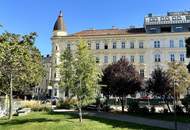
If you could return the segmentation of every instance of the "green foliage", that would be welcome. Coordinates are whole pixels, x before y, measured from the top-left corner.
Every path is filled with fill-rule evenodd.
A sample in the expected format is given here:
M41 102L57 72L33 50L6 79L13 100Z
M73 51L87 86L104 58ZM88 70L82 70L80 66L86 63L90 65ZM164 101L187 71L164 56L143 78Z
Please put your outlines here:
M171 83L172 88L174 83L175 87L177 88L175 89L176 91L177 96L179 96L179 94L183 94L186 93L187 89L190 85L190 74L189 74L187 69L185 65L181 63L174 62L170 63L169 64L169 68L167 72L168 73L170 78L172 82Z
M128 112L133 112L134 113L139 112L139 108L140 110L139 106L139 102L138 101L135 101L131 102L127 105L129 105L128 110Z
M34 45L36 34L34 33L30 33L32 34L22 36L17 34L13 34L6 32L0 36L0 90L8 95L10 91L10 80L12 74L13 86L13 90L22 90L26 89L23 87L27 87L29 86L38 84L41 80L44 73L43 71L43 67L41 64L41 56L39 51Z
M124 97L125 97L129 94L134 94L139 91L141 90L142 80L139 74L136 70L134 65L130 63L126 60L124 59L120 59L119 61L110 65L108 65L103 72L104 75L102 79L102 83L108 85L102 88L102 92L107 98L111 95L118 97L121 102L122 110L124 113L124 101L125 103Z
M73 98L69 99L61 100L59 100L57 106L55 107L59 108L64 109L62 108L67 109L75 109L77 105L77 100Z
M60 77L61 75L60 86L62 87L66 90L68 90L68 88L73 88L75 84L76 77L75 72L76 71L75 68L74 60L73 55L70 49L68 48L66 48L66 49L61 56L61 61L63 62L59 65L60 71Z
M151 76L152 77L148 79L146 83L147 84L146 89L146 91L153 93L155 95L161 96L165 96L165 97L169 95L171 92L171 81L169 76L167 72L163 70L159 67L157 68L152 72Z
M60 83L62 87L67 88L72 95L76 97L78 102L77 106L81 114L81 108L86 105L91 104L89 103L95 102L95 99L99 91L99 87L98 83L101 77L101 71L98 67L96 63L95 58L91 52L88 47L88 45L85 40L80 40L78 46L77 44L77 49L75 53L73 52L74 54L71 53L71 50L67 49L64 52L61 57L61 63L59 67L60 71L61 81ZM80 120L81 118L83 116L80 116Z
M182 101L182 103L184 106L187 112L190 113L190 95L186 95Z
M176 113L179 114L183 114L184 113L183 108L182 106L176 105Z
M155 113L156 111L155 106L152 106L150 111L151 113Z
M22 101L21 103L21 107L24 108L31 108L32 111L43 111L50 112L51 110L51 105L49 104L43 104L38 101L32 100L28 101Z
M9 96L9 117L11 120L12 116L12 92L15 91L25 91L26 89L36 85L41 81L44 73L42 64L41 63L41 56L39 51L34 45L36 34L37 33L30 33L29 35L25 35L23 36L18 34L14 34L6 32L1 35L0 36L0 91L4 93Z

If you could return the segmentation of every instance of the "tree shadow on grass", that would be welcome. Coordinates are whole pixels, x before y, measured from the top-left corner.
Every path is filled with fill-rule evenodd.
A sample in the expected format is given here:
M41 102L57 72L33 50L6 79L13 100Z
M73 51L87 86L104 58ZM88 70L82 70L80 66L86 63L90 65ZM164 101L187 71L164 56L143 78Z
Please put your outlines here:
M133 123L129 123L124 121L120 121L108 119L101 118L87 115L83 115L83 119L86 119L96 121L104 124L111 125L113 129L114 128L126 128L133 129L148 130L166 130L168 129L154 127L142 125ZM56 113L52 113L54 112L50 113L50 114L55 115L68 115L68 118L71 119L77 119L78 117L77 113L76 112L72 112Z
M1 126L6 125L19 125L27 123L35 123L50 122L57 122L61 120L56 119L52 119L40 118L36 118L34 119L13 119L9 121L2 122L1 121L0 126L3 125Z

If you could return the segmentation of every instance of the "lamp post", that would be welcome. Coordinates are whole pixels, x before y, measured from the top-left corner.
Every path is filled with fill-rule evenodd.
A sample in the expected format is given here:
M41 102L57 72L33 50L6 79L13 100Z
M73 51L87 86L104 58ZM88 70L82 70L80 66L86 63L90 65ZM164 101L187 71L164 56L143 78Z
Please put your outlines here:
M176 112L176 91L175 93L176 89L175 80L175 78L173 82L173 86L174 92L173 90L174 96L174 102L173 100L174 104L174 124L175 130L177 130L177 124L176 115L177 117Z

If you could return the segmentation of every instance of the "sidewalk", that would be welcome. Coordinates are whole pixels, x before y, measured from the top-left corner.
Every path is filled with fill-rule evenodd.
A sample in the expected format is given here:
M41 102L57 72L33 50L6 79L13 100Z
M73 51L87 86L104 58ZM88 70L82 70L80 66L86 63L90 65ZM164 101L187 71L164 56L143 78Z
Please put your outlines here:
M83 113L89 116L101 117L101 118L114 120L130 122L131 123L141 124L149 126L159 127L162 128L172 129L176 128L174 126L174 122L169 121L165 121L153 119L151 119L140 117L133 116L127 115L116 114L104 112L95 112L95 111L93 112L90 111ZM184 123L178 122L177 125L178 126L178 130L190 130L190 123ZM56 110L53 112L77 112L73 110L72 111L70 110L66 111L68 110L66 110Z

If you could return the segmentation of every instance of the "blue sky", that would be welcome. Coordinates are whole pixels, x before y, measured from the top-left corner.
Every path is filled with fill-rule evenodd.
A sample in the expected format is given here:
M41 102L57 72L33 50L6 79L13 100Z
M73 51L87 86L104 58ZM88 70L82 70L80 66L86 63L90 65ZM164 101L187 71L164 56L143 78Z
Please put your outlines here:
M150 13L158 15L164 14L168 11L179 11L190 10L190 0L1 0L0 5L0 24L4 25L0 32L4 30L15 33L26 34L32 32L37 32L38 36L36 41L36 45L40 50L42 54L51 54L51 40L52 28L60 10L62 10L64 14L64 19L68 32L71 33L86 29L92 28L101 29L110 28L113 26L120 28L125 28L131 25L139 26L143 26L144 16Z

